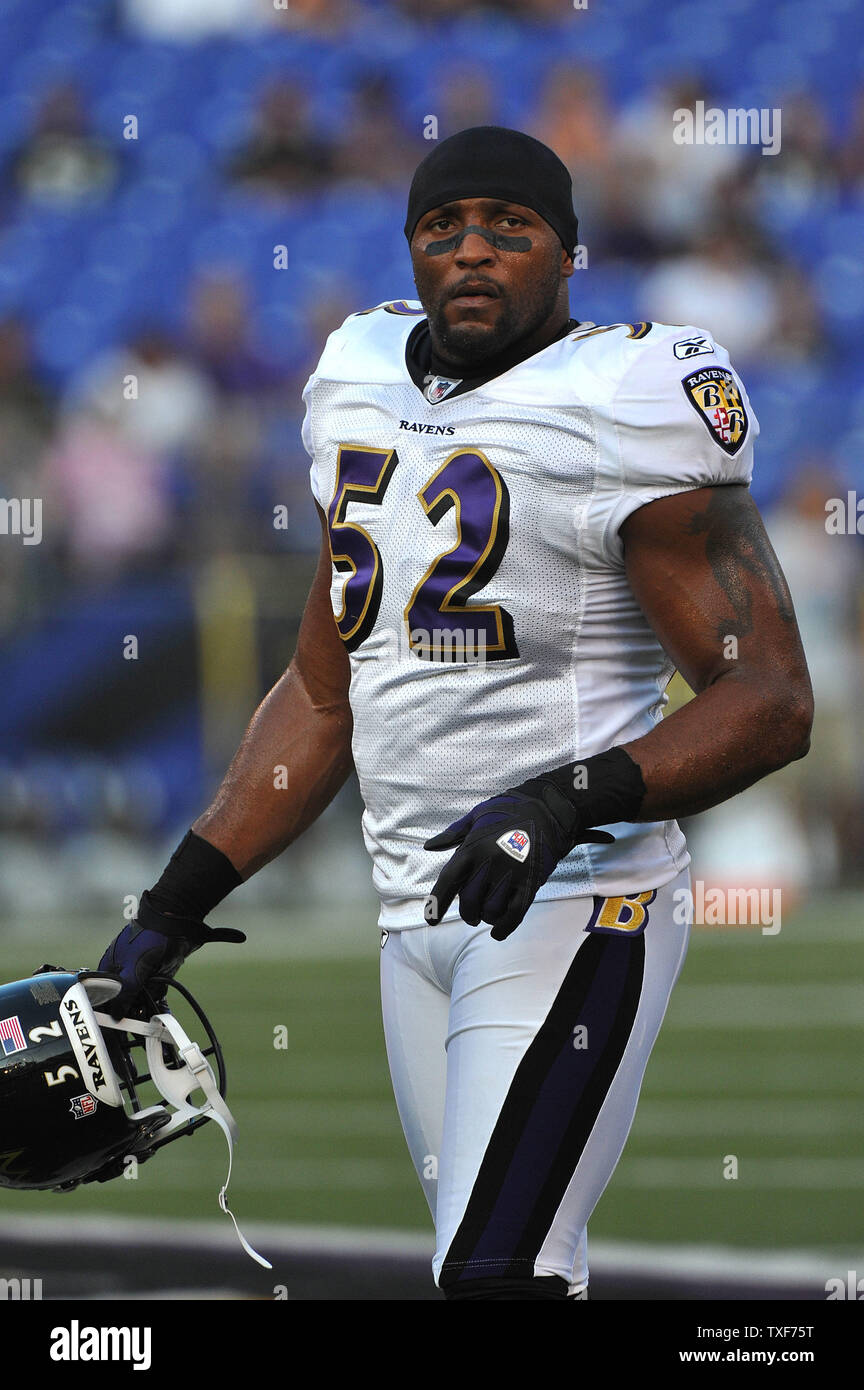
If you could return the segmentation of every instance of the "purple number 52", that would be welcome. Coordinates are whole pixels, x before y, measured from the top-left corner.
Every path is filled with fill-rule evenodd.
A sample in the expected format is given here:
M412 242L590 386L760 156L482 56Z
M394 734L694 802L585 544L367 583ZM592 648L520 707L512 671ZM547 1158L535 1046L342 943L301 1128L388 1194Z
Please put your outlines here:
M509 495L504 480L480 450L461 449L450 455L417 495L429 522L435 527L451 509L455 510L457 543L436 558L419 581L403 609L411 648L420 658L461 663L518 657L511 614L498 604L474 605L468 601L488 584L501 564L509 540ZM361 525L346 518L351 501L381 506L398 461L395 451L357 446L339 446L336 483L328 514L331 553L335 570L347 575L336 625L349 652L355 650L373 631L380 607L384 580L383 559L371 536Z

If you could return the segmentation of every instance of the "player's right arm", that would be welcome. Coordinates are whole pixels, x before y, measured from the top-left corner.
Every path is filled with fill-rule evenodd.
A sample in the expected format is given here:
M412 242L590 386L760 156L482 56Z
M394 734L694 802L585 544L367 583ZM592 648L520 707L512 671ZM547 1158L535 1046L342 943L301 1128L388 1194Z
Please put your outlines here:
M320 508L322 543L316 572L301 623L296 652L290 666L261 703L250 724L210 807L199 817L174 854L156 886L142 895L136 918L125 927L104 953L98 969L120 977L121 990L109 1007L116 1018L127 1014L141 990L154 975L173 975L190 953L209 940L244 940L242 933L207 928L203 919L224 897L287 847L322 813L351 773L352 718L348 700L349 658L336 626L330 600L331 560L325 518Z
M257 709L210 807L193 823L193 832L224 853L244 880L277 856L315 821L340 789L351 771L352 717L348 701L349 658L335 623L330 600L331 562L325 517L318 507L323 532L317 570L303 615L294 660Z

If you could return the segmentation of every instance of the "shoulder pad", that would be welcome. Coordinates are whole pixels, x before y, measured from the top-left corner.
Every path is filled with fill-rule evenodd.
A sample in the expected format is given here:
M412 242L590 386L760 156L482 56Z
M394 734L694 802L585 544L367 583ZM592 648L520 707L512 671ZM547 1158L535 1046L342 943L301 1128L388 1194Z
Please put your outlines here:
M404 380L406 373L404 354L406 341L415 324L426 315L420 301L389 301L351 315L328 338L313 377L344 381L378 382Z

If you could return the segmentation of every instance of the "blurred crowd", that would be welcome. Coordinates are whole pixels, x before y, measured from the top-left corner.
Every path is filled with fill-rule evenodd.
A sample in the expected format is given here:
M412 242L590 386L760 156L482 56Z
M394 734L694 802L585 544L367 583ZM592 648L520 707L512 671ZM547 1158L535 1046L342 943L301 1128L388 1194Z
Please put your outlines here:
M267 522L277 504L294 504L305 481L305 458L299 449L299 395L327 333L362 303L335 267L335 293L316 302L305 331L310 356L293 373L276 364L257 338L254 306L242 270L229 264L202 274L186 286L184 325L179 334L143 317L129 338L78 368L60 388L33 361L28 323L13 315L0 323L0 458L7 495L40 495L57 524L48 528L37 574L4 576L0 623L28 620L56 583L115 578L120 572L187 561L214 546L231 550L315 547L307 516L281 535ZM672 112L712 99L698 79L684 73L619 110L612 106L598 71L561 64L545 74L527 129L559 152L571 171L589 267L622 263L642 272L631 316L708 326L741 369L829 360L832 347L808 278L766 227L762 202L779 188L790 202L805 202L815 187L864 187L864 105L846 141L834 143L815 97L802 93L785 102L782 152L768 159L741 145L681 147L670 140ZM366 183L404 192L428 144L406 127L388 74L377 71L358 80L351 119L330 139L312 126L307 90L294 80L272 80L259 97L254 123L221 172L225 181L267 201L289 205L315 188ZM73 84L63 84L44 97L29 138L9 159L6 179L15 206L110 198L123 176L119 158L88 130L87 112ZM485 69L462 64L450 73L437 113L441 133L498 120L493 83ZM412 294L402 264L393 274L393 297ZM577 276L572 289L572 310L579 316L583 285ZM327 270L327 245L320 247L322 269Z
M360 286L319 247L324 292L311 298L298 329L303 346L292 364L268 351L259 298L245 268L226 258L189 276L174 323L145 314L110 347L82 360L63 377L41 368L28 315L11 310L0 322L0 476L5 496L42 497L46 516L41 547L6 547L0 578L0 631L9 639L36 627L57 602L155 574L183 573L216 555L311 555L319 545L300 436L301 390L327 335L349 313L367 306ZM672 113L721 100L699 72L682 70L625 100L613 100L600 67L560 62L540 74L522 126L555 149L570 168L589 270L571 286L573 315L591 318L591 268L624 267L638 276L628 317L707 326L726 347L745 379L831 369L842 354L805 266L773 222L789 225L817 201L864 198L864 92L846 129L838 133L812 90L783 93L783 142L776 157L736 145L681 147L671 139ZM826 536L824 501L849 486L847 465L793 435L785 456L786 486L766 500L768 525L789 575L817 687L821 753L788 789L827 882L852 873L860 861L862 770L853 744L862 673L862 577L859 541ZM407 113L394 72L367 62L358 69L348 118L326 129L316 122L308 83L276 73L256 92L248 125L215 169L223 189L291 210L327 190L383 190L398 203L429 143ZM98 135L84 92L71 80L44 92L26 136L6 160L0 237L25 211L109 205L125 192L127 151ZM356 19L356 8L335 0L299 0L251 7L247 0L124 0L119 9L129 34L186 42L256 24L337 36ZM500 86L485 63L462 58L444 74L434 111L440 138L470 125L501 122ZM558 0L486 0L471 11L552 22L560 10ZM401 22L425 26L467 12L461 0L398 0ZM392 297L412 297L407 255L392 276ZM288 521L274 527L276 507Z

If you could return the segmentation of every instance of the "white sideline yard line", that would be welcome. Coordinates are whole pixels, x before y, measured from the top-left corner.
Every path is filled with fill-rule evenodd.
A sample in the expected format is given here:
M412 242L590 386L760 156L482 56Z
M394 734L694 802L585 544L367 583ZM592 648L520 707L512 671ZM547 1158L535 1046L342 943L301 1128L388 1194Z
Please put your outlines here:
M740 1250L721 1246L699 1245L656 1245L614 1240L592 1241L589 1233L588 1250L590 1267L598 1272L602 1267L615 1272L623 1268L648 1274L653 1272L672 1273L700 1279L733 1280L743 1278L770 1286L779 1279L821 1281L846 1274L847 1268L861 1267L864 1253L851 1247L819 1250L798 1249L784 1250Z
M613 1181L619 1188L644 1189L712 1190L745 1188L749 1191L790 1190L840 1191L864 1189L864 1166L860 1159L808 1158L774 1158L750 1157L739 1154L739 1175L736 1180L723 1177L724 1155L715 1158L673 1159L647 1157L623 1159L616 1170Z
M591 1240L588 1247L591 1266L595 1272L628 1270L648 1274L663 1272L715 1280L745 1278L768 1286L780 1279L823 1281L828 1278L845 1277L848 1268L864 1268L864 1251L850 1246L783 1250L742 1250L724 1246L652 1244L613 1240ZM159 1221L101 1216L56 1218L29 1215L0 1217L0 1259L5 1240L30 1241L36 1246L61 1245L69 1250L71 1264L80 1245L109 1248L141 1244L175 1251L180 1243L203 1251L236 1251L236 1237L229 1224L219 1222ZM274 1254L373 1255L406 1259L431 1260L435 1240L430 1232L252 1222L244 1224L244 1232L252 1243Z
M175 1248L182 1243L203 1249L234 1251L237 1247L236 1236L229 1221L160 1220L87 1215L58 1218L29 1214L25 1216L0 1216L0 1258L4 1239L31 1240L40 1244L68 1244L72 1262L77 1241L86 1241L89 1245L109 1247L143 1241L158 1247ZM339 1253L368 1252L401 1256L431 1256L434 1251L434 1238L431 1233L383 1229L259 1222L243 1222L243 1231L251 1239L264 1239L287 1250L291 1249Z

